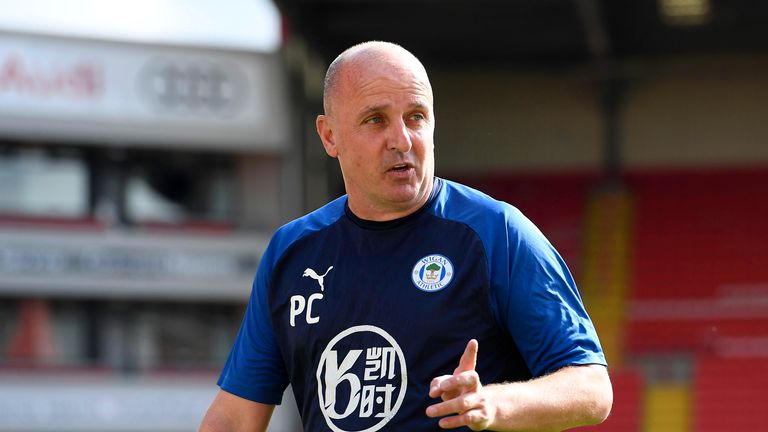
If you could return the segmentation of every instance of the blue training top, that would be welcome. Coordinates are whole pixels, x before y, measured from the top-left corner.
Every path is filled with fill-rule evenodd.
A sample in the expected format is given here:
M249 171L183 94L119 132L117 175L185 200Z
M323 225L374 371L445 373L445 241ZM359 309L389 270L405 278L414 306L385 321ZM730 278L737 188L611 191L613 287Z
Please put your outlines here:
M476 369L483 383L527 380L572 364L606 364L601 346L565 263L539 230L515 208L463 185L436 178L432 196L420 210L403 218L382 223L359 219L348 208L346 195L278 229L262 258L242 326L218 383L223 390L256 402L278 404L289 381L293 388L305 431L372 432L380 430L411 431L438 430L437 420L426 417L425 408L439 401L428 396L430 380L454 371L469 339L474 338L480 343Z

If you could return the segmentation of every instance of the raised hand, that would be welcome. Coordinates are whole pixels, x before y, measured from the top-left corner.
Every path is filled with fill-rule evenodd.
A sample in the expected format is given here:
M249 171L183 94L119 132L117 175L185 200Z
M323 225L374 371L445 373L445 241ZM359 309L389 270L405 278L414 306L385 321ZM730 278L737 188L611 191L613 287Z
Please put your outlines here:
M496 411L483 386L475 369L478 349L478 342L473 338L468 343L456 369L452 375L445 375L433 379L430 385L429 396L435 398L439 397L444 401L427 407L426 413L430 417L438 417L447 416L439 421L440 428L451 429L466 426L473 430L484 430L491 425Z

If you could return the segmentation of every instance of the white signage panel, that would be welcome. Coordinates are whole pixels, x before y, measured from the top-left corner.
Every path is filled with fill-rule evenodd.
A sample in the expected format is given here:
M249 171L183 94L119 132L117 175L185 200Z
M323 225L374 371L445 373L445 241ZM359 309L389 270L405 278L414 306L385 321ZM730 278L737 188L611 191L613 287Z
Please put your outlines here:
M32 377L28 374L16 376L6 373L0 376L0 431L17 432L138 432L142 431L165 432L193 431L197 429L208 407L216 395L218 388L215 384L218 375L213 374L192 378L179 375L164 378L155 376L141 377L90 377L86 374L69 373L51 374ZM283 397L283 404L277 407L268 428L268 432L293 432L301 429L293 394L289 386Z
M219 149L280 150L288 141L287 101L285 77L279 55L114 43L84 40L48 38L24 35L0 34L0 134L57 139L75 139L95 143L110 143L214 148Z
M211 300L218 301L241 301L248 297L259 260L267 244L266 236L246 235L240 234L236 236L135 234L128 232L68 232L43 230L20 232L0 230L0 294L24 295L85 296L91 298L118 298Z

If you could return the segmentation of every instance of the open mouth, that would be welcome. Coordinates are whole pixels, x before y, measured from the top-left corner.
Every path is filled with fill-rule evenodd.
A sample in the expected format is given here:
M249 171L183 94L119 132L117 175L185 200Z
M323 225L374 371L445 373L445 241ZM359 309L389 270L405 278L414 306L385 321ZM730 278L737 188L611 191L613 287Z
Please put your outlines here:
M404 163L405 164L398 164L391 168L392 171L399 172L403 172L409 169L409 165Z

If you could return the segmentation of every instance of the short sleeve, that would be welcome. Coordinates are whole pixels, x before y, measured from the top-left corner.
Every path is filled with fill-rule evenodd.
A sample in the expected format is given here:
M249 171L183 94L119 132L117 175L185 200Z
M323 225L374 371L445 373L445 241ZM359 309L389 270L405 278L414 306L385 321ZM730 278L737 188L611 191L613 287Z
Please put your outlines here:
M512 208L507 214L507 235L508 277L501 277L492 282L497 316L509 331L533 376L541 376L568 365L587 364L607 364L593 324L584 307L575 283L563 259L536 226L516 209Z
M223 390L252 401L268 404L280 404L283 393L288 384L288 379L284 364L269 317L267 290L273 261L272 248L268 248L260 263L254 282L248 306L233 347L219 379L218 384Z

